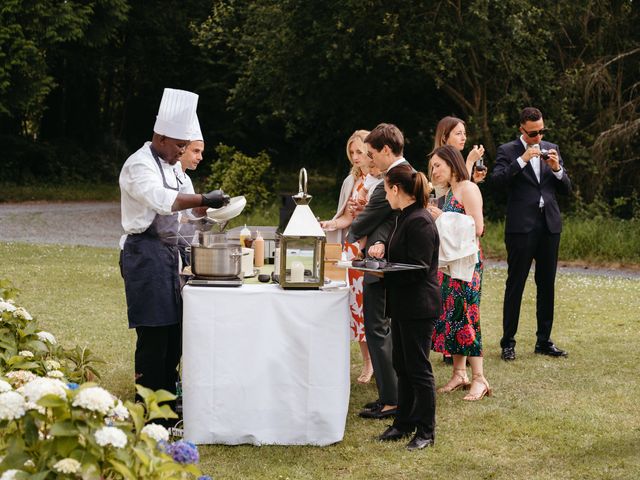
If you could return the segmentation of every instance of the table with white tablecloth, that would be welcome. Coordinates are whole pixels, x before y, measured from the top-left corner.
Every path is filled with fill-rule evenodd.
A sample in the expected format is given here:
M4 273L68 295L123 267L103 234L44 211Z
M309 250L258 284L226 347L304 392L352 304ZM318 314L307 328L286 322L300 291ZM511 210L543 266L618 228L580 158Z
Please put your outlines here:
M284 290L275 284L245 285L236 288L187 286L182 290L184 302L182 376L184 433L185 439L200 444L217 443L233 445L237 444L326 445L343 440L350 393L349 359L350 342L348 292L346 288L322 291L314 290Z

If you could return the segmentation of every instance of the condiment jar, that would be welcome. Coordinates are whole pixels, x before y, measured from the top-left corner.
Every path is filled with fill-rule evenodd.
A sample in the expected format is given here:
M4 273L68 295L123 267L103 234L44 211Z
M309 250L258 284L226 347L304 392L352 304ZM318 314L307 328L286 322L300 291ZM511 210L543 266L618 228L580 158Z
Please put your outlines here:
M251 236L251 231L247 228L246 223L243 228L241 230L239 234L239 238L240 246L244 248L246 246L245 243L245 239L249 238L250 240Z

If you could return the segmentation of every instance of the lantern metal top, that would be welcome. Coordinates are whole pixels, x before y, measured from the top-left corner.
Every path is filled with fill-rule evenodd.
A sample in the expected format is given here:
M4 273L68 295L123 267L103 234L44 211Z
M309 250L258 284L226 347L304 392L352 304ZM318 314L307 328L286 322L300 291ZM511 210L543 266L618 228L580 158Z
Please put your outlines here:
M307 173L305 168L301 168L299 176L299 194L292 196L296 203L296 207L293 212L291 217L283 233L284 236L304 236L325 238L325 234L318 221L308 205L312 197L306 193L307 187Z
M299 190L298 194L292 196L292 197L297 205L308 205L313 197L307 194L307 173L304 167L300 169L299 176ZM302 182L304 177L304 183Z

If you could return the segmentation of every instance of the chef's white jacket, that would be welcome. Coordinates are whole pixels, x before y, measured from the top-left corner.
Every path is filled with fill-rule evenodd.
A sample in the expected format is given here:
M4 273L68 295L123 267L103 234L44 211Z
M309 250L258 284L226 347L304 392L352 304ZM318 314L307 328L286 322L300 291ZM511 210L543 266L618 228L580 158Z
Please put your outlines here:
M171 165L160 159L160 163L168 186L180 190L173 190L164 186L162 176L150 149L151 142L146 142L141 148L130 156L123 165L119 179L121 194L121 222L125 234L142 233L150 226L157 214L164 215L169 215L173 213L171 209L179 193L184 193L178 180L178 172L181 164ZM121 247L124 242L124 237L121 241Z

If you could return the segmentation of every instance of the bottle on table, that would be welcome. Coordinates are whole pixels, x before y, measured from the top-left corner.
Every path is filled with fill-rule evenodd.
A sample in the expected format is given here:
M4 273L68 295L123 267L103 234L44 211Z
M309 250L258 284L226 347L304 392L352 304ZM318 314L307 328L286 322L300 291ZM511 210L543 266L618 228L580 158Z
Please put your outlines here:
M255 239L253 243L254 255L254 265L257 267L262 267L264 264L264 240L261 235L260 231L257 231Z

